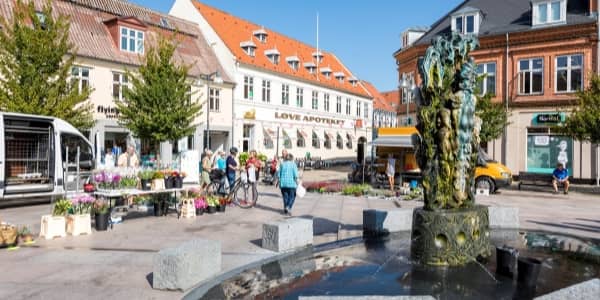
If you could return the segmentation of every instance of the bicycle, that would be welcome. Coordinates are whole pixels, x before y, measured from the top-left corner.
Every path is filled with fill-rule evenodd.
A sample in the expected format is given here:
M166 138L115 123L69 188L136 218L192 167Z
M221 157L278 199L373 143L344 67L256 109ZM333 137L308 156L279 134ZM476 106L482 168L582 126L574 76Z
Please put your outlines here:
M233 189L230 189L230 191L225 193L220 193L219 190L221 183L219 179L213 179L207 188L207 194L212 195L221 195L226 197L228 203L232 203L241 208L247 209L255 206L257 199L253 202L252 197L251 185L246 178L242 178L242 175L235 180Z

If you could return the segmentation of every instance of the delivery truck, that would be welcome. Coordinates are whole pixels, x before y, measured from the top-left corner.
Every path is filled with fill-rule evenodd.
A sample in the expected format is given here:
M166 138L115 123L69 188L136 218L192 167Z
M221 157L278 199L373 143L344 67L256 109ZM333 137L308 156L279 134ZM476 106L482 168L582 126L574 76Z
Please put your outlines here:
M53 200L81 190L84 184L89 178L94 167L94 152L90 143L77 129L70 124L60 119L51 117L5 112L0 112L0 177L0 206Z

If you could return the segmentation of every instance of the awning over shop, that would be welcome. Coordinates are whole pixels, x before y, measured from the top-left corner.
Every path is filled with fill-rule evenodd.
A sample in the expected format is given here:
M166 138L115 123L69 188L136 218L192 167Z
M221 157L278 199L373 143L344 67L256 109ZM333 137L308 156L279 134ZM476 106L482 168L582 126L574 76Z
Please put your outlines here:
M300 138L307 139L308 135L307 135L306 131L305 131L301 129L297 129L298 138Z
M413 148L412 140L412 136L408 135L396 135L394 136L380 136L375 139L371 144L374 146L392 147L396 147Z
M350 141L354 140L354 136L353 134L348 132L346 135L348 140L350 140Z
M331 132L325 131L325 137L330 138L328 139L333 139L334 137L334 136Z
M312 137L318 139L319 141L322 140L322 136L324 136L321 132L320 130L316 129L312 129Z
M291 139L292 137L289 133L289 129L282 129L283 136L286 138Z
M265 138L275 139L277 134L276 130L273 129L268 127L263 127L263 131L264 131Z

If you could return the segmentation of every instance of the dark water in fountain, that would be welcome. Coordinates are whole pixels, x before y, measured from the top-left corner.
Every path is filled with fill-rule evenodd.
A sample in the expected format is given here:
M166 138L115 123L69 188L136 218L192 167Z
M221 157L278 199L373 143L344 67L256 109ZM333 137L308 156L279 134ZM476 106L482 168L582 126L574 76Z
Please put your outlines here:
M470 263L461 267L426 267L410 261L410 243L408 233L373 241L360 241L355 244L330 250L307 250L288 257L239 274L215 287L206 294L203 299L243 298L248 299L296 299L300 296L430 295L438 299L530 299L590 279L600 277L600 244L593 241L542 232L493 231L491 238L493 246L507 245L518 249L521 257L532 257L543 261L536 288L523 288L513 279L496 274L495 250L487 260Z

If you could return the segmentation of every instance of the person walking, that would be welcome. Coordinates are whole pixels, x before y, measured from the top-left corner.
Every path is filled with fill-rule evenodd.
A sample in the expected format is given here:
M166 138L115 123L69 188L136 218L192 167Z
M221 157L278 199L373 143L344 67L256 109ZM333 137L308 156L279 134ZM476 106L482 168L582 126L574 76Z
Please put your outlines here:
M292 209L296 196L297 182L299 178L298 173L298 169L295 162L293 160L293 155L288 154L278 170L279 184L282 194L283 198L284 210L284 214L291 216Z
M388 153L388 158L386 170L386 174L388 177L389 185L390 183L390 188L392 192L394 191L395 179L395 163L396 161L391 153Z
M210 175L212 168L211 162L212 152L211 150L207 149L204 154L204 155L202 159L202 168L201 179L202 183L201 185L201 189L206 191L207 187L209 186L211 182Z
M252 188L252 199L253 203L256 203L258 196L257 185L259 177L260 171L261 166L262 168L262 162L258 159L256 150L251 150L249 153L249 157L246 162L246 171L248 175L248 181Z
M235 146L230 149L230 155L227 157L226 162L227 169L226 173L229 185L230 191L230 193L233 192L235 184L236 176L236 172L238 168L238 164L236 160L236 155L237 157L238 150Z

